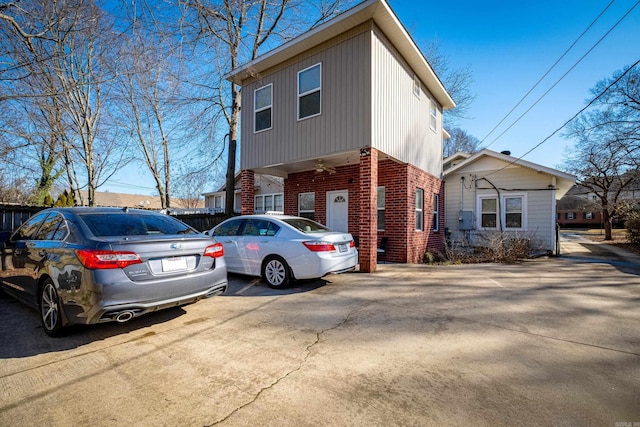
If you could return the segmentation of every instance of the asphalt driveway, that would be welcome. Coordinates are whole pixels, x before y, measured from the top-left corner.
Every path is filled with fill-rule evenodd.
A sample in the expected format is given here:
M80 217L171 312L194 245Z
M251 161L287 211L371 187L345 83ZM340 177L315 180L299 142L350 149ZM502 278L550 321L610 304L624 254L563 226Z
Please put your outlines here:
M225 295L184 307L152 314L123 325L109 324L80 329L61 339L49 339L39 327L37 314L12 300L0 297L0 425L139 425L144 426L265 425L280 426L355 425L379 426L398 425L555 425L632 426L640 421L640 265L630 260L597 259L575 251L585 247L575 241L564 248L565 257L535 260L516 265L472 265L438 266L383 264L375 274L350 273L302 283L280 292L250 278L231 276L232 286Z

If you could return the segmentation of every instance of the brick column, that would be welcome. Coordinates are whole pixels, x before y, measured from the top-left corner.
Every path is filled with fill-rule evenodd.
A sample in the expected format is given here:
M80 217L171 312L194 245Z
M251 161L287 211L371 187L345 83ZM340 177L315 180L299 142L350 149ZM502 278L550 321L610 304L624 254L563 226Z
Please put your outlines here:
M241 214L245 215L254 213L254 187L255 183L254 179L254 172L250 170L241 170Z
M367 272L375 272L377 267L377 193L378 171L378 153L376 149L367 148L362 150L361 149L359 167L360 199L359 222L359 255L360 271Z

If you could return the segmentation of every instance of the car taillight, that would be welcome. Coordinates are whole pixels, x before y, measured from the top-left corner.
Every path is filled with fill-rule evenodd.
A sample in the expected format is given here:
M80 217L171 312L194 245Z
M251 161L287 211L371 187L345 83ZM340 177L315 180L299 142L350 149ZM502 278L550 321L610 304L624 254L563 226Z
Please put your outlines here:
M211 245L206 248L204 252L204 256L206 256L214 258L222 257L224 254L224 249L222 244L220 243L216 243L213 245Z
M302 242L305 246L306 247L313 252L335 251L336 249L333 243L329 242L321 241L305 241L307 242Z
M76 253L83 266L90 269L109 269L124 268L130 265L142 263L142 261L137 253L131 252L100 250L77 250Z
M349 247L351 248L355 248L355 241L353 240L352 239L349 243Z

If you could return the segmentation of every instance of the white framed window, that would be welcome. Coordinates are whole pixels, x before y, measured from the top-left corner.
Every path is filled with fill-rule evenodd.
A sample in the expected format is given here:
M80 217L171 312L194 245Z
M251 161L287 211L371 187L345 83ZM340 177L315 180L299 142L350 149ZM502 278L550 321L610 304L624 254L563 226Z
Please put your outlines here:
M430 127L433 131L437 131L437 107L434 101L430 99Z
M592 220L593 218L593 212L585 212L584 215L584 219L588 220Z
M385 231L385 187L380 185L377 189L377 231Z
M575 213L571 212L567 212L569 213L566 213L566 219L572 220L575 219Z
M503 198L504 214L504 223L505 229L524 229L524 208L523 203L524 201L522 196L506 196Z
M414 74L413 85L413 93L416 97L420 98L421 89L421 85L420 80L417 75Z
M315 220L315 192L309 192L307 193L299 193L298 198L298 215L310 219Z
M417 187L416 192L415 210L416 216L416 231L424 231L424 190Z
M283 193L273 193L271 194L263 194L254 196L254 213L277 212L284 212L283 201Z
M213 208L216 210L224 210L224 196L222 195L214 195L213 198Z
M298 120L300 120L316 116L321 114L321 62L310 67L298 72L297 92L298 100Z
M272 84L269 84L254 91L254 133L272 129Z
M493 196L480 196L478 206L479 204L480 217L478 221L481 229L496 229L498 226L497 222L498 220L498 201L497 197Z
M527 217L527 213L526 209L527 203L527 198L526 194L510 193L502 194L499 200L495 195L478 197L478 223L480 229L490 230L501 229L505 231L526 231Z
M433 205L433 226L432 230L435 232L439 231L439 194L435 193L434 192Z

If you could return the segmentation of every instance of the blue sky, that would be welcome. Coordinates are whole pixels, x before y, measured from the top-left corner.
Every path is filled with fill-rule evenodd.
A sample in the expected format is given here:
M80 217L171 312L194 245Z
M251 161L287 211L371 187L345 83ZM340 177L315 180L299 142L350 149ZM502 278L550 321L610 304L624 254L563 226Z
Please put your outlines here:
M638 0L595 1L591 0L519 1L423 1L389 0L391 6L420 47L435 38L453 67L470 66L475 81L472 90L477 96L469 114L470 118L460 122L460 127L483 141L483 145L497 151L510 150L514 156L520 157L551 134L582 108L591 97L590 90L596 83L640 59L640 4L619 24L562 80L510 129L496 140L498 136L560 79L572 67L636 4ZM524 158L552 168L560 164L566 148L571 146L573 142L562 137L560 132ZM493 133L489 133L577 39L611 2L605 13L540 84Z
M472 90L477 97L469 113L470 118L460 121L459 126L495 151L510 150L513 156L520 157L555 131L583 107L592 96L590 90L596 83L640 59L640 5L636 6L582 61L575 65L639 0L606 0L472 1L431 1L387 0L420 48L435 39L452 67L470 66L474 80ZM566 149L573 143L562 137L560 132L523 158L550 167L559 167ZM115 180L129 185L109 184L99 190L145 194L154 193L153 180L127 167L129 177L116 176ZM608 9L563 59L522 103L493 133L489 133L577 39L608 5ZM504 134L500 136L511 124L556 83L554 88ZM557 84L559 79L574 65L573 70ZM138 186L129 186L134 181Z

